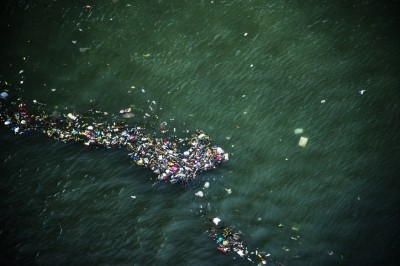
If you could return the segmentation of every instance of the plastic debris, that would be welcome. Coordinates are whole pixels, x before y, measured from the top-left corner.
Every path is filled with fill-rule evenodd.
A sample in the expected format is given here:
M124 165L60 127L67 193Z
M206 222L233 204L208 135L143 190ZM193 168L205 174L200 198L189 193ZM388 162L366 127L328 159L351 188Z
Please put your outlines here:
M199 191L194 194L199 197L203 197L204 195L205 194L201 191Z
M87 47L81 47L80 49L79 47L79 52L83 53L88 51L91 49Z
M0 93L0 98L2 99L6 99L8 97L8 93L7 92L4 92Z
M216 218L212 218L214 219L212 220L215 225L218 225L219 221L220 223L221 221L222 220L217 217L214 217Z
M302 147L305 147L308 141L308 138L305 137L301 137L299 141L298 145Z
M225 188L226 192L229 194L233 193L231 192L233 191L229 188Z
M136 196L131 196L132 199L136 199Z
M294 132L297 136L297 134L302 134L304 132L303 128L296 128L294 131Z
M67 117L73 120L76 120L78 118L71 113L69 113L68 112Z
M204 188L209 188L210 184L209 182L205 182L205 183L203 187Z

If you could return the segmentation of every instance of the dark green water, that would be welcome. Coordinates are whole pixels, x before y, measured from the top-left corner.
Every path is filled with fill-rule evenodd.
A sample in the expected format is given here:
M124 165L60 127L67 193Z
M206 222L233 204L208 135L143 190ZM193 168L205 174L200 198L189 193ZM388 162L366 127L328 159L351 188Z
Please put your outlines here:
M230 160L211 172L204 173L186 189L168 184L153 186L153 175L147 170L132 165L125 150L93 149L71 143L58 143L39 134L15 135L0 126L0 147L1 265L42 265L241 265L247 262L220 254L205 233L207 226L197 214L200 205L210 209L209 214L236 226L244 232L246 242L287 265L396 265L399 246L399 96L399 26L398 1L161 1L115 1L9 1L3 5L1 16L1 86L14 91L19 87L24 98L47 103L48 109L84 111L93 106L112 113L133 104L139 109L131 124L158 124L165 121L180 134L185 130L203 129L230 154ZM211 184L203 199L193 196L206 180ZM301 136L309 138L306 147L297 146ZM143 119L143 113L148 113L159 118ZM301 135L293 134L296 127L305 129ZM224 188L232 188L232 194L227 194ZM156 101L151 111L149 101Z

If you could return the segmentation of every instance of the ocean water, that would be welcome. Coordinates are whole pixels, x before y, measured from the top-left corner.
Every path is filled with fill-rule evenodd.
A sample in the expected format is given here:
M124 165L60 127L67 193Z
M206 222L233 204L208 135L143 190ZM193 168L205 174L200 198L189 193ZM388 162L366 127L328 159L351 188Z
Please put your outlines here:
M203 129L230 154L230 159L213 171L203 173L186 188L176 185L154 184L154 175L148 170L132 165L125 149L96 149L77 144L56 142L38 133L15 135L0 125L0 235L1 243L0 260L2 265L243 265L250 264L233 254L221 254L205 232L209 226L199 214L200 208L207 209L207 216L217 217L243 231L245 243L252 249L271 254L271 262L280 262L286 265L398 265L399 233L399 80L400 54L398 1L280 1L276 0L190 1L25 1L5 1L1 13L1 90L6 89L27 99L45 103L49 111L82 112L92 107L113 113L133 105L135 117L130 120L130 124L144 126L151 132L160 133L160 124L165 122L171 134L182 136L197 129ZM194 196L206 181L211 183L203 199ZM298 146L300 137L309 138L306 147ZM294 134L297 128L304 129L302 134Z

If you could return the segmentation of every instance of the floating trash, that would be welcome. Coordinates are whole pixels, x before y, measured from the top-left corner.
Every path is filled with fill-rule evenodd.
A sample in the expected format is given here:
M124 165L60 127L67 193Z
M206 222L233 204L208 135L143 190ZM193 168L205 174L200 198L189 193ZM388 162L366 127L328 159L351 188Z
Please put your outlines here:
M302 147L305 147L308 141L308 138L305 137L301 137L299 141L298 145Z
M87 47L81 47L80 49L79 47L79 52L83 53L88 51L91 49Z
M216 218L212 218L214 219L212 220L215 225L218 225L219 222L221 222L221 219L217 217L214 217Z
M199 197L203 197L204 195L205 194L201 191L199 191L194 194Z
M303 128L296 128L294 131L294 132L296 135L301 134L304 132Z
M2 99L6 99L8 97L8 93L7 92L4 92L0 93L0 98Z

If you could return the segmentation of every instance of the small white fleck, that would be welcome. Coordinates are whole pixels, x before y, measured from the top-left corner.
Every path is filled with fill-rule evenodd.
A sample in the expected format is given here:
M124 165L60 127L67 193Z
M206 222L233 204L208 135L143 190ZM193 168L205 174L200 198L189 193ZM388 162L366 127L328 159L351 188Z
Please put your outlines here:
M253 64L251 64L250 66L252 69L253 65Z
M244 36L247 36L248 35L247 31L245 34L244 32Z
M325 103L327 101L325 100L321 100L321 103Z

